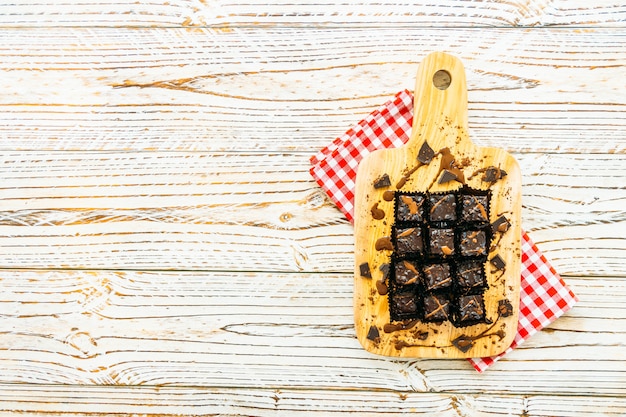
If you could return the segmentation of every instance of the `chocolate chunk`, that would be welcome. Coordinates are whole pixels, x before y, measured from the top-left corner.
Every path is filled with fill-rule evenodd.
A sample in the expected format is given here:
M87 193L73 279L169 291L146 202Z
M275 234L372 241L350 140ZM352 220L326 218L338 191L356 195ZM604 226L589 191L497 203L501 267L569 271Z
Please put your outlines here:
M488 209L488 196L464 195L460 197L461 209L461 219L468 222L475 221L487 222L489 218Z
M449 170L445 169L444 169L438 181L439 184L443 184L457 179L457 178L456 174Z
M430 147L426 141L424 141L418 153L418 157L417 158L419 162L425 165L429 164L432 160L434 158L435 154L434 150Z
M360 272L361 277L372 278L371 272L370 268L369 263L365 262L366 263L363 263L359 266Z
M443 195L430 195L429 201L431 206L430 211L430 221L452 221L456 219L456 200L454 194L445 194Z
M473 339L466 336L462 335L452 341L453 346L454 346L462 352L465 353L470 350L473 346L474 345L474 341Z
M503 258L498 254L495 255L495 256L490 259L490 263L498 270L504 270L506 266L506 264Z
M466 292L476 288L480 288L485 286L485 280L483 263L479 261L460 262L457 268L457 284Z
M507 218L503 215L501 215L491 224L492 230L495 234L497 232L504 233L509 229L511 225Z
M388 174L383 174L383 175L375 180L373 186L377 189L389 187L391 184L391 182Z
M498 307L498 312L501 317L508 317L512 315L513 315L513 308L511 304L508 299L502 299L504 300L499 300Z
M436 255L449 255L454 253L454 229L430 229L430 250L431 254Z
M424 321L433 321L440 322L445 320L449 320L450 303L448 298L444 295L435 294L433 295L427 295L424 299Z
M421 228L415 227L416 228L397 229L395 232L397 251L398 254L413 253L421 253L423 250L423 244L421 232Z
M401 261L395 265L395 282L402 286L416 283L419 280L420 276L419 272L414 264L408 261Z
M424 284L427 291L430 291L442 289L450 287L452 283L452 279L450 271L450 266L447 264L432 264L426 266L423 268L424 274Z
M389 263L385 263L385 264L380 265L379 269L382 273L383 275L382 279L385 280L388 278L390 269L390 265Z
M390 237L386 236L387 237L382 237L378 239L375 243L375 249L380 251L383 250L393 250L393 246Z
M378 339L379 339L380 335L379 331L377 327L372 325L370 327L366 337L367 337L368 340L375 341Z
M485 255L487 252L487 241L485 232L481 230L470 230L461 232L459 245L460 251L463 256L474 256Z
M397 220L402 221L421 221L423 217L423 204L425 200L422 195L410 195L400 194L396 202L397 210L396 212Z
M459 297L458 302L458 321L461 326L471 324L482 321L484 321L485 315L483 303L483 295L469 295Z
M417 303L414 294L410 293L400 293L395 295L392 299L392 307L398 314L402 315L411 314L417 312Z
M448 170L455 175L455 179L461 183L465 184L465 180L463 171L457 166L454 155L451 152L449 148L443 148L438 152L441 156L441 161L439 170L440 174L443 170Z

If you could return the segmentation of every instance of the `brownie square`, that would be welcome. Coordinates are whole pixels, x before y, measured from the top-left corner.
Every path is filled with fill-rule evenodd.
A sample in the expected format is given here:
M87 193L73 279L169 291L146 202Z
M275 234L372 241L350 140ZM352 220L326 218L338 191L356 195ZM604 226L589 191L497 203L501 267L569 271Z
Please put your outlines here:
M409 261L401 261L395 264L395 282L399 285L403 286L413 284L417 282L420 278L419 272L417 268L414 264Z
M410 292L403 292L395 294L391 297L391 302L393 311L399 315L407 315L416 314L418 307L415 295Z
M457 267L457 281L459 286L463 288L464 291L468 291L477 288L481 288L485 286L484 266L482 262L478 261L461 262Z
M400 194L397 199L397 210L396 212L397 220L402 221L422 221L423 217L423 204L425 200L424 196L420 195L408 195Z
M458 320L460 325L465 325L483 321L485 316L483 295L469 295L459 297L458 302Z
M432 264L430 265L424 266L423 270L424 274L424 285L427 291L439 290L450 287L452 282L450 267L448 264Z
M486 222L489 220L488 207L488 196L462 195L460 199L461 207L461 219L468 222L475 221L482 221Z
M469 230L461 232L460 237L459 248L462 256L478 256L487 254L487 239L485 231L481 230Z
M452 221L456 220L456 200L454 194L446 194L444 195L431 195L429 199L430 205L430 211L429 216L431 221Z
M396 229L395 234L397 253L400 255L407 253L423 252L423 248L422 231L420 227L412 228Z
M430 241L430 250L431 254L438 255L450 255L454 253L454 229L429 229Z
M450 301L446 295L436 294L428 295L424 298L424 321L435 321L439 322L449 320L450 308Z

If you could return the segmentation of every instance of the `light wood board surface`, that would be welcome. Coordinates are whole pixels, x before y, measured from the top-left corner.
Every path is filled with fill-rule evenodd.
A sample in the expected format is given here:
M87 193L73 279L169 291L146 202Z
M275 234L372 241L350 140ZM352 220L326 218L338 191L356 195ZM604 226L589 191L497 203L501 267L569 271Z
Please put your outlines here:
M0 377L0 412L4 415L330 415L390 415L589 416L626 414L626 210L626 93L626 8L618 1L555 0L403 2L337 2L107 1L22 1L0 6ZM582 301L569 312L481 375L464 360L381 358L363 350L353 333L353 229L308 175L308 158L401 89L412 89L419 61L436 49L458 56L466 67L468 92L468 130L474 144L504 148L518 160L522 177L522 226Z
M363 347L370 352L387 356L456 358L493 356L503 352L511 345L517 329L520 293L521 233L521 175L517 161L502 148L477 147L468 135L466 75L462 62L454 56L434 51L421 62L416 74L414 114L410 139L403 147L372 152L360 162L355 184L354 213L355 254L354 279L355 287L354 302L356 335ZM469 260L475 269L476 256L480 256L479 273L485 287L477 296L457 287L461 266ZM401 318L396 302L410 294L409 306L422 316L417 325ZM471 197L469 208L478 210L479 201L484 201L478 213L482 223L468 221L462 197ZM464 293L469 305L475 305L478 322L461 319ZM492 231L490 225L503 215L507 225L505 232ZM400 206L404 198L414 205L404 219L401 215ZM502 316L498 306L505 301L514 313ZM493 268L487 261L497 256L505 267ZM426 277L428 268L439 269L439 279ZM492 181L485 181L482 177L487 170L497 170ZM407 233L418 240L401 245L400 241ZM437 241L435 234L444 232L452 239ZM394 331L379 331L389 324L401 325ZM432 216L436 208L447 205L439 217ZM382 265L389 267L386 277L380 278ZM438 72L444 84L435 85ZM446 320L427 320L437 314ZM381 178L387 178L386 185L380 187ZM379 242L388 242L387 248L379 247ZM444 180L446 173L454 179ZM435 307L429 311L427 301ZM374 329L378 336L368 334ZM442 198L434 204L432 198ZM416 192L423 193L414 200ZM450 196L454 202L445 202ZM471 246L463 248L464 241ZM472 239L478 243L471 247Z

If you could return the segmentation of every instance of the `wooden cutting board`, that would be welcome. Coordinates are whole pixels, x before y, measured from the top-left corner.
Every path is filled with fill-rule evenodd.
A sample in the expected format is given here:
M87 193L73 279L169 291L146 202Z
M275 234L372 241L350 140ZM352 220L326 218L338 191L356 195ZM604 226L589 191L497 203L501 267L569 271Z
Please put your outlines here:
M416 82L413 126L410 140L401 148L376 151L364 158L358 168L355 202L355 279L354 308L356 333L359 341L369 352L387 356L456 358L490 356L502 352L513 342L518 322L521 248L520 243L521 177L518 165L514 158L502 149L475 146L469 139L467 123L467 93L464 69L460 59L437 51L427 56L419 67Z

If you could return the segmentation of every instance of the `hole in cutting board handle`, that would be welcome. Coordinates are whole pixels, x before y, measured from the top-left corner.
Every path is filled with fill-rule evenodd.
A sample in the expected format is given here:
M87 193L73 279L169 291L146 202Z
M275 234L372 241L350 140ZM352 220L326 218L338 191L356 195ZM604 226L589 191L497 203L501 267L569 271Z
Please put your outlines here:
M452 80L451 77L450 73L445 70L438 70L433 76L433 83L436 88L440 90L446 90L450 85Z

